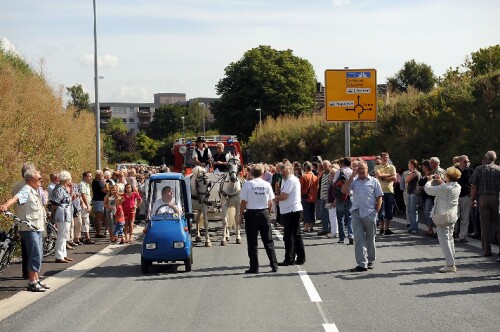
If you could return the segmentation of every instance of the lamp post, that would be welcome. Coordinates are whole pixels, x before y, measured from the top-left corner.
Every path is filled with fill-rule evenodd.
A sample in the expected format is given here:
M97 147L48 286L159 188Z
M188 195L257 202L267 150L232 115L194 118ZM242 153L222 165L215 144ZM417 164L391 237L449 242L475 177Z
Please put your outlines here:
M99 170L101 169L100 136L100 108L98 94L98 82L99 78L98 74L97 43L97 39L96 16L96 2L97 1L93 0L93 5L94 27L94 69L95 99L96 135L96 169Z
M261 131L262 127L262 120L261 116L262 112L261 108L258 108L255 110L259 112L259 131Z
M182 123L182 130L183 136L185 139L185 124L184 120L185 122L185 117L183 116L181 117Z

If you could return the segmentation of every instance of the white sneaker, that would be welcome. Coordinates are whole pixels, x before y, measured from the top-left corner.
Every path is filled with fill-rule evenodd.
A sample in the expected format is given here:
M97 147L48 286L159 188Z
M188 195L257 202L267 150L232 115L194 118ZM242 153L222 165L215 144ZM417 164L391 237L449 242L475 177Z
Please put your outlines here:
M457 270L455 266L447 266L449 265L445 266L444 267L439 269L439 272L442 273L456 272L456 270Z

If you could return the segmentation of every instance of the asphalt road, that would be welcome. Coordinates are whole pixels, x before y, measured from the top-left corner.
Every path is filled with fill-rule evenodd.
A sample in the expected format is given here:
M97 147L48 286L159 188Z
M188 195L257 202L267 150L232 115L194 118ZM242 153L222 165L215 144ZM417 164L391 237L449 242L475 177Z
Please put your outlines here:
M199 245L194 250L193 272L186 273L183 266L159 265L152 268L150 274L144 276L140 270L140 242L121 248L111 247L64 272L47 279L47 283L57 286L45 295L22 292L0 302L0 313L6 309L31 303L0 321L0 331L226 331L491 331L496 331L500 325L500 263L496 262L497 257L482 257L477 240L456 246L458 272L449 274L436 273L445 264L437 239L406 233L406 221L401 221L396 227L394 235L377 237L377 259L374 269L363 273L352 273L347 270L355 266L353 245L337 244L336 240L309 234L304 235L307 259L306 265L281 267L277 273L271 273L264 250L259 250L261 273L257 275L245 275L244 270L248 268L245 240L241 245L234 244L234 236L228 247L220 247L216 241L211 249ZM283 260L284 251L279 228L274 232L278 259Z

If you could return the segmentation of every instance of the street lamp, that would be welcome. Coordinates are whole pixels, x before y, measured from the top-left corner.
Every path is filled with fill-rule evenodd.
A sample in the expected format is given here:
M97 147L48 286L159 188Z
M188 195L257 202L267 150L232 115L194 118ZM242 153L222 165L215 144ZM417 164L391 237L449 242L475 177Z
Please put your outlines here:
M98 94L98 83L99 77L98 73L97 44L97 38L96 15L96 2L97 1L93 0L93 5L94 27L94 69L95 73L94 77L95 89L95 108L96 116L95 114L96 120L96 169L99 170L101 169L101 164L100 141L100 108Z
M262 128L262 118L261 116L262 112L261 108L256 108L258 109L254 110L259 112L259 130L263 129Z
M183 136L185 139L185 121L184 123L185 117L183 116L181 117L182 123L182 130Z

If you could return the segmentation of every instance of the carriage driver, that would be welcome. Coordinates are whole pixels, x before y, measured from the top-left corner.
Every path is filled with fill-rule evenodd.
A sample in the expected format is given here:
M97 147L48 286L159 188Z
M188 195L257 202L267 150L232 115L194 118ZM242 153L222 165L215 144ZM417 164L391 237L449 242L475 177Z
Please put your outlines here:
M198 137L195 143L196 143L196 147L193 151L193 153L192 158L196 166L197 165L203 167L208 171L209 171L209 162L212 158L211 152L209 148L205 147L205 141L202 137Z
M227 172L227 163L226 156L224 152L224 143L220 142L216 144L217 152L213 157L212 166L214 173L220 173Z
M176 204L174 197L172 188L170 186L166 186L162 188L161 194L161 198L155 201L152 208L151 215L167 214L182 213L182 208L179 203Z

